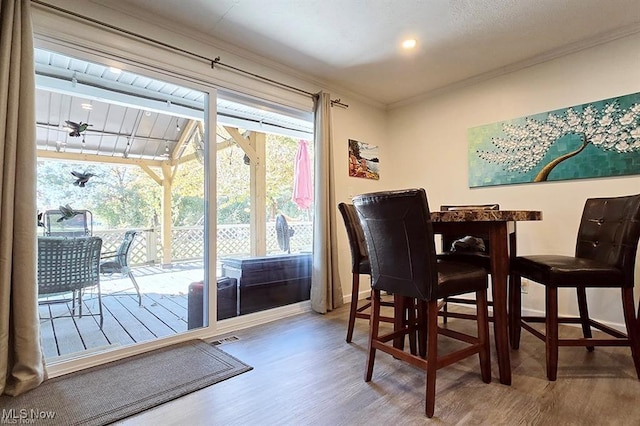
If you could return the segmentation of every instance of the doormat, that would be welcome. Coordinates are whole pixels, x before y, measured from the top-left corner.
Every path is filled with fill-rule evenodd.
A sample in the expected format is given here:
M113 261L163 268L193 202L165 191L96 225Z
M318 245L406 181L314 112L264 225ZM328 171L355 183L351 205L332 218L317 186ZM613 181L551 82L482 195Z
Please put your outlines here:
M199 340L191 340L51 379L44 382L37 388L17 397L0 396L0 423L40 423L48 425L104 425L130 416L248 371L252 368L214 346Z

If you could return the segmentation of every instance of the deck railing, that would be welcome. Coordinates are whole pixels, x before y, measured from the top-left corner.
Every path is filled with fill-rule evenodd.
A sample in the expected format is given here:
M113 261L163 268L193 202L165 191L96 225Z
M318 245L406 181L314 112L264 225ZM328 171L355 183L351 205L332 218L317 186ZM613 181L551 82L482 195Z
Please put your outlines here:
M191 227L174 227L172 233L172 262L199 260L204 259L204 226L193 226ZM249 255L251 242L250 228L248 224L236 224L232 225L217 225L217 257ZM129 261L130 265L160 264L162 257L162 240L159 229L149 228L137 228L138 234L130 250ZM313 229L312 222L292 222L288 224L295 232L290 240L290 246L291 252L310 251L312 247L313 235ZM93 234L103 239L103 252L116 251L120 245L126 231L131 229L113 229L111 230L94 230ZM278 245L274 222L267 222L267 254L282 252Z

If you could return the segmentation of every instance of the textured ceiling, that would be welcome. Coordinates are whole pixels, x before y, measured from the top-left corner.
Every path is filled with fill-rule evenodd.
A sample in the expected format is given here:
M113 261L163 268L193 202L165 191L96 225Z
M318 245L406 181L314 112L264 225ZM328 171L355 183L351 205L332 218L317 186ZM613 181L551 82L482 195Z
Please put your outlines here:
M615 37L640 31L640 0L258 0L92 0L100 3L148 18L150 14L170 21L173 25L185 27L283 64L339 88L344 88L385 104L393 104L479 75L496 72L560 53L574 50ZM418 46L413 52L403 52L399 47L400 40L409 36L418 39Z

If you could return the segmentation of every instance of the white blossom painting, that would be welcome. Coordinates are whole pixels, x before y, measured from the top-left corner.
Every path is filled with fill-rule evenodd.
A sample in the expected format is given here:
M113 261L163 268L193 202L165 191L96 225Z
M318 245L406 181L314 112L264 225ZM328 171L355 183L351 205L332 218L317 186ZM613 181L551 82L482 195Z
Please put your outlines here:
M469 129L468 133L469 149L469 186L473 187L547 181L628 175L640 173L640 92L615 98L608 99Z

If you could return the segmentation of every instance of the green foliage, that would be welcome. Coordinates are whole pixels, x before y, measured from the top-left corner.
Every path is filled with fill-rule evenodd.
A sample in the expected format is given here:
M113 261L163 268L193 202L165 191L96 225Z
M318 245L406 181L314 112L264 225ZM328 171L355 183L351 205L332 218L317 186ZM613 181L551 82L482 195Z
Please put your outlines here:
M116 166L91 163L71 163L55 161L39 161L37 173L38 177L38 210L58 209L60 205L68 204L75 209L87 209L93 213L95 225L101 224L109 228L140 227L153 227L158 225L161 214L161 204L162 188L141 169L136 166ZM172 216L174 225L179 226L196 224L204 217L204 184L203 168L198 162L198 166L183 167L183 172L176 173L172 197ZM87 171L95 174L83 188L72 185L75 179L70 173L74 171Z
M74 163L40 159L38 163L37 178L38 210L58 209L60 205L68 204L75 209L87 209L93 213L94 224L112 228L139 227L155 227L159 225L161 213L162 188L139 167L88 163ZM250 202L250 166L244 163L244 151L234 145L217 152L217 204L218 224L249 224ZM277 214L282 213L289 217L308 217L308 212L301 211L292 200L294 164L299 140L290 137L267 135L265 164L267 177L266 188L267 220L274 220ZM172 223L176 226L190 226L203 223L205 204L204 199L205 177L203 165L196 160L180 165L173 179L172 192ZM75 178L71 175L71 171L90 172L97 176L90 178L84 189L73 185ZM155 174L162 176L161 170L156 169ZM314 153L311 147L309 154L312 159Z
M271 135L267 135L266 148L266 179L267 220L274 220L277 214L282 213L290 217L294 217L299 216L300 212L296 204L291 200L293 191L294 173L294 166L296 154L298 147L298 140L290 137Z
M245 164L243 159L244 155L244 151L236 145L234 145L217 152L217 205L218 223L225 224L230 224L249 223L250 195L250 189L249 185L250 175L250 166Z
M267 220L274 220L276 215L282 213L289 217L308 216L307 212L302 212L292 200L294 172L294 164L299 141L294 138L279 135L267 134L266 139L266 186ZM217 202L218 224L232 224L249 223L250 199L250 166L243 162L244 152L239 146L233 145L218 152L217 161L217 170L218 174L217 191L218 197ZM311 146L309 152L311 162L313 167L313 151Z

